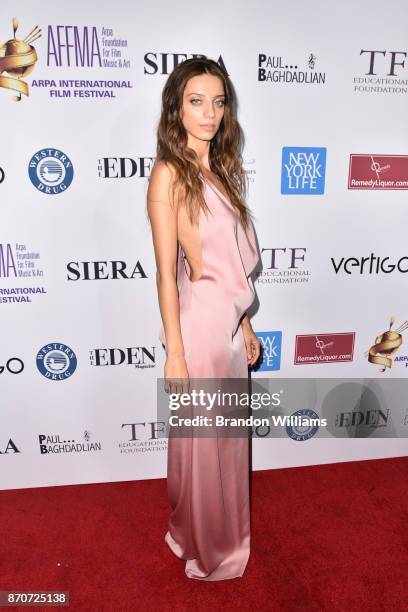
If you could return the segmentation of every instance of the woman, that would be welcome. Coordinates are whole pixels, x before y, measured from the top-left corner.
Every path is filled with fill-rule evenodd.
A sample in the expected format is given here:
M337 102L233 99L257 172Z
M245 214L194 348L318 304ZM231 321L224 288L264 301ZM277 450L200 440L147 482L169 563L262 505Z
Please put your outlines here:
M248 367L256 362L260 353L260 344L246 312L255 297L251 274L259 260L253 226L242 195L245 190L245 175L240 161L241 131L236 116L236 102L232 85L226 72L209 58L193 58L177 66L166 81L162 96L162 111L158 129L157 158L151 174L147 196L147 207L151 225L157 269L157 287L160 310L163 324L159 335L166 352L164 373L167 391L181 391L185 381L197 378L248 379ZM186 560L185 572L188 577L205 580L219 580L242 576L248 560L250 540L249 509L249 477L248 438L200 437L177 438L169 435L167 477L168 491L172 512L165 540L175 555Z

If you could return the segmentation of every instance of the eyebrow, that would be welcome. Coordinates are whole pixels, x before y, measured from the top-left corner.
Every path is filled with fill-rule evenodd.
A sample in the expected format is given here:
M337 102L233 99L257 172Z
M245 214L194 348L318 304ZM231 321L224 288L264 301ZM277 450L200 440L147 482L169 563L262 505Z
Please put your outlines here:
M204 96L205 94L195 92L191 92L186 95L195 95ZM225 97L225 94L219 94L215 96L214 95L214 99L220 97Z

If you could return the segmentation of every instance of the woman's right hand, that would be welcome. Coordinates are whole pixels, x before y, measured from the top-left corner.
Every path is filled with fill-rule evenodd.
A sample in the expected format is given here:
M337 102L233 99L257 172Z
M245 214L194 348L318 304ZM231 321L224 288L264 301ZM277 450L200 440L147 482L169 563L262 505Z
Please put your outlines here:
M165 393L187 393L189 389L189 376L187 366L184 355L167 355L164 368L165 386Z

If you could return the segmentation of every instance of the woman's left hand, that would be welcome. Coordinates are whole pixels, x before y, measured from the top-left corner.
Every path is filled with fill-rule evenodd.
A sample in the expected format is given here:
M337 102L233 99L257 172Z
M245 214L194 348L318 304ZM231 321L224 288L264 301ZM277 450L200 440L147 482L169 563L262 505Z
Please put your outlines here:
M242 326L243 330L244 339L247 353L247 361L248 365L254 365L258 361L260 354L260 342L258 338L254 332L250 323L246 323L246 324Z

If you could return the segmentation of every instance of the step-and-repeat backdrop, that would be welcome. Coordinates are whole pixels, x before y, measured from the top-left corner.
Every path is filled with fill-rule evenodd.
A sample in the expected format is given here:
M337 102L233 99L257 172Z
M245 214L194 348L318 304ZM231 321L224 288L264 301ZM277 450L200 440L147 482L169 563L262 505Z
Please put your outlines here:
M210 1L200 6L184 0L174 3L159 0L152 5L127 0L57 3L46 0L40 3L17 1L0 4L0 471L2 488L141 479L166 475L166 440L157 434L156 379L163 376L164 352L158 338L160 320L155 281L155 262L146 210L146 190L155 155L155 137L163 85L176 64L201 53L216 60L229 73L239 97L239 119L245 134L244 163L249 183L248 204L253 211L263 268L255 282L257 301L252 321L263 347L263 362L251 377L380 379L403 378L408 375L407 318L408 66L406 28L408 12L405 2L391 0L386 6L392 29L379 1L341 2ZM364 437L290 436L272 439L262 430L253 431L253 468L258 469L405 455L408 418L396 421L391 411L366 405L350 415L340 405L333 421L335 428L362 421L369 426Z

